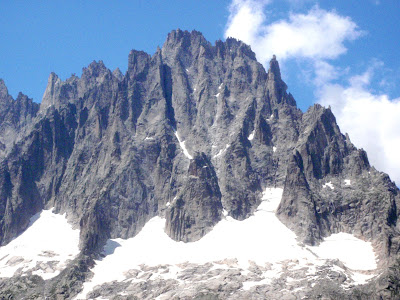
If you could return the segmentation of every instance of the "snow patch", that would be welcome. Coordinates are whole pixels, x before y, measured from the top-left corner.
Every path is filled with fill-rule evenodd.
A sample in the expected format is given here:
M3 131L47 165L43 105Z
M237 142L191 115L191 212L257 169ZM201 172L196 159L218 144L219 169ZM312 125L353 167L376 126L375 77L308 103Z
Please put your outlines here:
M272 212L274 213L278 207L280 203L283 191L283 189L275 188L266 188L264 192L262 194L262 201L257 210L258 211Z
M21 272L33 271L32 273L40 276L46 280L54 277L60 273L66 266L69 260L73 260L79 252L79 230L74 230L70 224L69 225L64 215L53 214L50 210L45 210L36 214L30 219L30 223L27 229L19 236L6 245L0 248L0 277L12 277L16 271Z
M221 96L220 95L220 93L218 93L214 96L217 97Z
M249 281L243 282L243 290L247 291L251 289L253 287L261 285L270 284L273 277L271 278L267 277L259 281Z
M169 207L171 204L169 201L166 203L166 207Z
M248 137L249 142L250 141L254 139L255 132L255 128L249 136Z
M176 130L175 135L177 138L180 146L184 154L187 158L191 160L192 159L194 158L189 154L189 153L185 145L185 141L182 141L179 136L178 132Z
M373 274L365 274L357 272L353 272L352 274L352 278L355 283L356 284L358 285L365 284L371 279L377 275Z
M350 179L346 179L344 180L345 184L346 185L351 185L351 180Z
M331 181L327 183L325 183L322 187L324 188L329 187L332 191L334 188L334 187Z
M221 83L218 88L218 89L222 89L223 85L223 83Z
M326 259L338 259L344 263L349 268L353 270L372 270L377 268L376 260L371 243L363 241L350 234L341 232L342 233L333 234L325 239L318 247L309 247L312 251L320 257Z
M276 152L277 148L278 147L273 146L273 152Z

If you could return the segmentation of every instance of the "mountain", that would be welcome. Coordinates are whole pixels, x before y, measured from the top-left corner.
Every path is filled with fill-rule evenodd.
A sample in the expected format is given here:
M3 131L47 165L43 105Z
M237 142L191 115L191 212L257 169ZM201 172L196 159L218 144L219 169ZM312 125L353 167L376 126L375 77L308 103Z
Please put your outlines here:
M0 80L0 144L1 148L0 189L0 295L7 299L46 299L69 299L87 297L91 299L320 299L374 299L396 297L399 290L396 264L400 249L398 221L400 202L399 190L387 175L370 166L366 152L352 145L349 135L343 135L330 109L317 104L302 113L281 77L278 61L272 57L267 73L248 45L231 38L211 44L199 32L175 30L169 33L164 45L152 55L134 49L129 53L127 74L107 69L102 61L91 63L81 74L62 81L55 73L51 74L40 106L21 93L15 101L8 93L4 83ZM28 249L17 256L14 249Z

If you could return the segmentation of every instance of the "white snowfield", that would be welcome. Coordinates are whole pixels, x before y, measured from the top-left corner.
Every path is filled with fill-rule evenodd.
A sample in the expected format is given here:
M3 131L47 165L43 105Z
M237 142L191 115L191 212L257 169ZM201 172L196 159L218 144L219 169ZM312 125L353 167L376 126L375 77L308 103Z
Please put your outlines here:
M317 247L308 247L321 258L332 259L338 259L344 263L349 268L355 270L363 270L363 271L376 269L377 266L374 253L372 248L371 243L365 242L357 238L350 234L344 233L337 233L325 238L323 243Z
M253 286L269 282L271 278L279 277L282 271L282 261L294 261L297 268L307 268L307 275L314 276L318 267L327 263L327 259L340 259L346 267L352 269L348 272L356 284L361 284L375 275L366 275L361 271L377 269L375 256L371 243L360 240L349 234L341 233L332 235L317 247L301 246L296 240L296 235L278 220L274 213L280 202L283 190L279 188L267 188L263 194L262 201L254 215L243 221L237 221L227 215L206 235L200 241L189 243L177 242L168 237L164 231L165 219L158 217L152 218L135 237L126 240L120 239L109 240L104 249L105 258L97 261L93 269L94 277L84 284L84 291L75 299L85 299L86 295L97 285L115 280L120 281L126 279L125 273L131 269L140 269L140 265L154 266L161 265L171 265L170 271L159 276L176 279L180 271L179 264L187 262L201 264L229 259L237 259L236 267L245 270L252 264L263 265L272 264L271 269L263 274L265 280L258 282L246 282L242 288L247 289Z
M69 261L75 258L79 251L79 230L74 230L67 221L64 215L53 214L50 210L44 210L31 218L29 227L19 236L6 245L0 248L0 277L10 277L22 272L32 271L32 273L40 276L44 279L49 279L59 274L66 266Z

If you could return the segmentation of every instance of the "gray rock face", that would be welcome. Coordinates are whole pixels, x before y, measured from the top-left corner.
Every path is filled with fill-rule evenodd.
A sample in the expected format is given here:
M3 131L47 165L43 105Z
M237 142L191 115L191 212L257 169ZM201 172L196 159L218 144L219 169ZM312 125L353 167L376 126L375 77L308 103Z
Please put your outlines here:
M277 215L284 224L296 233L300 241L316 245L326 236L341 231L354 234L361 239L371 240L379 256L381 266L388 264L397 256L399 249L398 219L400 203L399 190L387 175L370 166L365 151L356 149L347 136L342 135L331 110L314 104L305 114L300 111L282 79L276 57L272 58L268 72L257 61L249 46L232 38L211 44L198 32L176 30L169 34L165 43L154 55L132 50L129 54L127 71L124 76L118 69L112 72L101 62L94 62L84 69L81 78L75 76L63 81L52 72L40 108L22 93L15 101L9 96L4 82L0 80L0 241L3 246L25 229L31 216L42 209L53 207L60 213L66 213L69 221L81 230L80 247L84 255L97 255L108 238L127 238L135 236L149 219L158 215L166 218L166 233L175 240L188 242L200 239L220 220L224 210L235 219L242 220L250 216L259 205L262 191L267 187L285 187ZM208 297L213 300L214 290Z
M12 146L20 137L24 135L29 128L39 109L39 105L20 92L16 100L15 100L8 94L8 90L3 80L0 78L0 157L4 158L10 150Z
M303 116L300 135L295 149L288 166L285 182L283 198L277 212L278 217L305 242L311 244L318 244L322 237L328 236L333 233L344 232L351 233L362 239L373 241L377 253L382 257L387 257L397 251L398 247L398 235L397 221L398 217L398 204L399 196L398 189L386 174L377 171L369 165L367 154L362 150L357 150L351 143L348 137L342 136L333 115L330 110L317 105L308 110Z
M221 218L222 205L221 200L221 195L218 184L218 180L214 169L211 163L205 154L201 153L191 160L188 170L188 176L181 191L175 197L172 203L167 205L168 207L166 214L166 231L170 237L176 240L181 240L186 242L198 240L208 232Z

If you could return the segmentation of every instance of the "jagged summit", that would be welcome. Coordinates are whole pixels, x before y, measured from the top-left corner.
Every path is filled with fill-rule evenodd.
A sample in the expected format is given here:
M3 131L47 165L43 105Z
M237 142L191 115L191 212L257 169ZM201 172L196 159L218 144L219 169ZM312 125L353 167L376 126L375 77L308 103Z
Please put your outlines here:
M202 288L221 298L236 295L243 300L257 294L262 299L266 294L258 294L251 284L257 283L262 291L275 291L281 282L286 282L286 291L279 291L281 297L290 294L312 298L321 286L342 296L351 297L356 274L376 276L395 260L398 254L400 236L397 225L400 205L400 192L390 179L370 166L365 152L356 148L341 132L330 109L315 105L304 113L300 111L282 79L277 58L272 57L268 71L259 63L248 45L231 38L211 44L197 31L174 30L169 34L163 46L152 55L134 49L129 53L127 73L123 75L118 69L112 72L100 60L83 69L82 77L73 76L63 81L52 72L40 108L28 98L22 96L6 105L0 116L0 243L4 246L30 226L31 218L44 209L54 209L54 213L65 214L71 225L79 231L80 254L51 282L38 281L37 288L50 297L72 297L81 291L83 282L88 280L95 259L104 251L109 255L118 252L118 241L136 237L146 224L155 220L165 225L160 232L167 241L199 242L211 235L216 226L248 224L257 216L267 213L273 225L259 226L247 235L270 233L271 228L277 224L286 230L290 248L295 244L309 254L309 247L318 247L329 236L348 236L370 243L378 258L378 267L363 273L327 259L313 261L316 277L296 271L289 260L275 261L270 270L265 265L253 265L251 279L233 279L246 273L231 260L221 262L228 270L230 282L241 282L235 286L227 284L196 285L209 279L201 277L196 284L176 280L155 282L151 276L147 277L146 298L158 298L159 285L167 286L169 291L193 291L193 299ZM104 285L91 294L108 298L115 296L111 291L133 290L138 295L141 291L138 269L121 275L124 280ZM35 292L18 278L6 279L4 285L12 289L16 282L21 284L17 295L30 295ZM217 268L214 261L209 266L183 267L188 273L204 270L204 274ZM20 272L43 272L52 266L47 262ZM303 279L295 288L289 286L288 271ZM16 257L8 263L27 265ZM285 279L276 284L267 278L277 279L282 275ZM315 288L309 283L309 279L320 282ZM6 96L4 83L0 82L0 91ZM211 290L213 285L224 286L222 290ZM271 194L279 190L279 199ZM246 242L236 241L245 247Z
M273 55L272 59L270 60L268 74L269 74L268 78L271 80L276 80L280 81L281 79L281 74L279 64L276 58L276 55Z
M190 44L194 42L200 45L204 44L205 45L210 45L210 43L206 40L201 32L194 30L190 32L186 30L182 30L178 29L176 30L172 30L167 36L167 38L163 46L163 48L173 48L186 47Z
M6 86L4 80L0 78L0 99L2 100L9 96L7 87Z
M117 67L112 73L114 77L115 77L120 81L122 81L124 77L124 76L119 68Z

